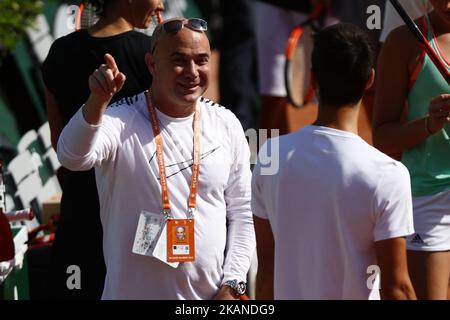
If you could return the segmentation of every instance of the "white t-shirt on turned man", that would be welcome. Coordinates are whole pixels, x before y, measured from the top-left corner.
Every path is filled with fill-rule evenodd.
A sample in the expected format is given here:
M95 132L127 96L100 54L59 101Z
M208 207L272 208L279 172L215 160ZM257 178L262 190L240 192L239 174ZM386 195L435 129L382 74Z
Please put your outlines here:
M279 138L279 171L274 175L260 175L261 163L257 164L253 172L252 191L252 213L260 218L269 219L275 240L274 284L274 299L379 299L379 292L371 282L372 266L376 264L375 241L406 236L413 233L412 205L409 173L401 163L392 159L369 145L357 135L347 132L326 127L308 126L298 131Z

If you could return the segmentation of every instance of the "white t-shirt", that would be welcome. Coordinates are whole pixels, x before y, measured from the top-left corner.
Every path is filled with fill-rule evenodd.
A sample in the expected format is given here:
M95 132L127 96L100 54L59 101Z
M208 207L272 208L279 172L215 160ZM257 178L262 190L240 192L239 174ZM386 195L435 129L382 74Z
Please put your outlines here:
M367 273L368 267L376 264L375 241L413 234L412 206L409 173L403 165L378 151L355 134L325 127L307 126L301 130L279 138L279 169L276 175L260 175L261 164L257 164L253 172L252 191L252 213L260 218L269 219L275 240L274 285L274 295L276 299L379 299L379 292L368 288L367 283L372 271Z
M125 99L109 107L103 117L101 125L89 125L85 120L80 109L63 130L58 143L58 158L64 166L72 170L86 170L95 166L97 184L100 202L104 253L107 270L103 299L212 299L224 281L235 279L245 281L255 246L255 241L250 204L251 191L250 152L242 127L236 117L229 111L203 98L199 99L201 114L201 161L195 220L196 259L194 263L182 263L175 269L153 258L132 253L133 245L139 217L142 210L160 214L162 208L158 166L155 155L156 150L144 93ZM172 214L176 218L186 218L188 193L192 174L193 115L186 118L172 118L157 111L164 145L164 155Z

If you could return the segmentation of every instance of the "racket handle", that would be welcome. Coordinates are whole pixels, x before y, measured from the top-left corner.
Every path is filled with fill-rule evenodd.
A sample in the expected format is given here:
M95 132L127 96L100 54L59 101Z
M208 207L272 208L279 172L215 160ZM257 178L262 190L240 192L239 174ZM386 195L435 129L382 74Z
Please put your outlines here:
M27 220L31 220L34 218L34 214L31 208L27 208L27 209L10 212L5 212L4 214L9 222L22 221Z

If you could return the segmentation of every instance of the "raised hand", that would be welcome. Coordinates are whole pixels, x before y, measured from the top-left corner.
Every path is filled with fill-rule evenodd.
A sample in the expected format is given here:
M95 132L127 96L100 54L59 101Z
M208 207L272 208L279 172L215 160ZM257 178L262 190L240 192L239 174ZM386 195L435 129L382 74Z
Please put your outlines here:
M446 123L450 123L450 94L443 94L438 96L431 101L429 105L429 112L427 125L427 129L430 133L434 133L442 129Z
M122 88L126 78L124 74L120 72L113 57L109 54L105 54L104 59L105 57L106 64L102 64L89 78L89 86L91 93L87 102L83 107L83 115L86 121L91 124L100 124L102 116L106 109L114 94L118 92Z
M105 57L106 64L103 64L97 69L94 72L89 78L89 87L91 91L91 95L95 96L96 100L101 103L109 103L115 93L116 93L122 88L126 78L124 74L120 72L117 66L113 57L109 54L105 54L104 59Z

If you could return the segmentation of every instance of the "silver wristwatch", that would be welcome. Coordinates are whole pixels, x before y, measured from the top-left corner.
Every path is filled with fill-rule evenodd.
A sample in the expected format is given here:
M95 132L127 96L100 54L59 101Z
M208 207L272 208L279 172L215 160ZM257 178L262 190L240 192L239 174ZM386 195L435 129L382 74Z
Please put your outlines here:
M246 290L246 283L242 281L234 280L229 280L224 283L224 284L232 288L238 295L241 295L245 294Z

